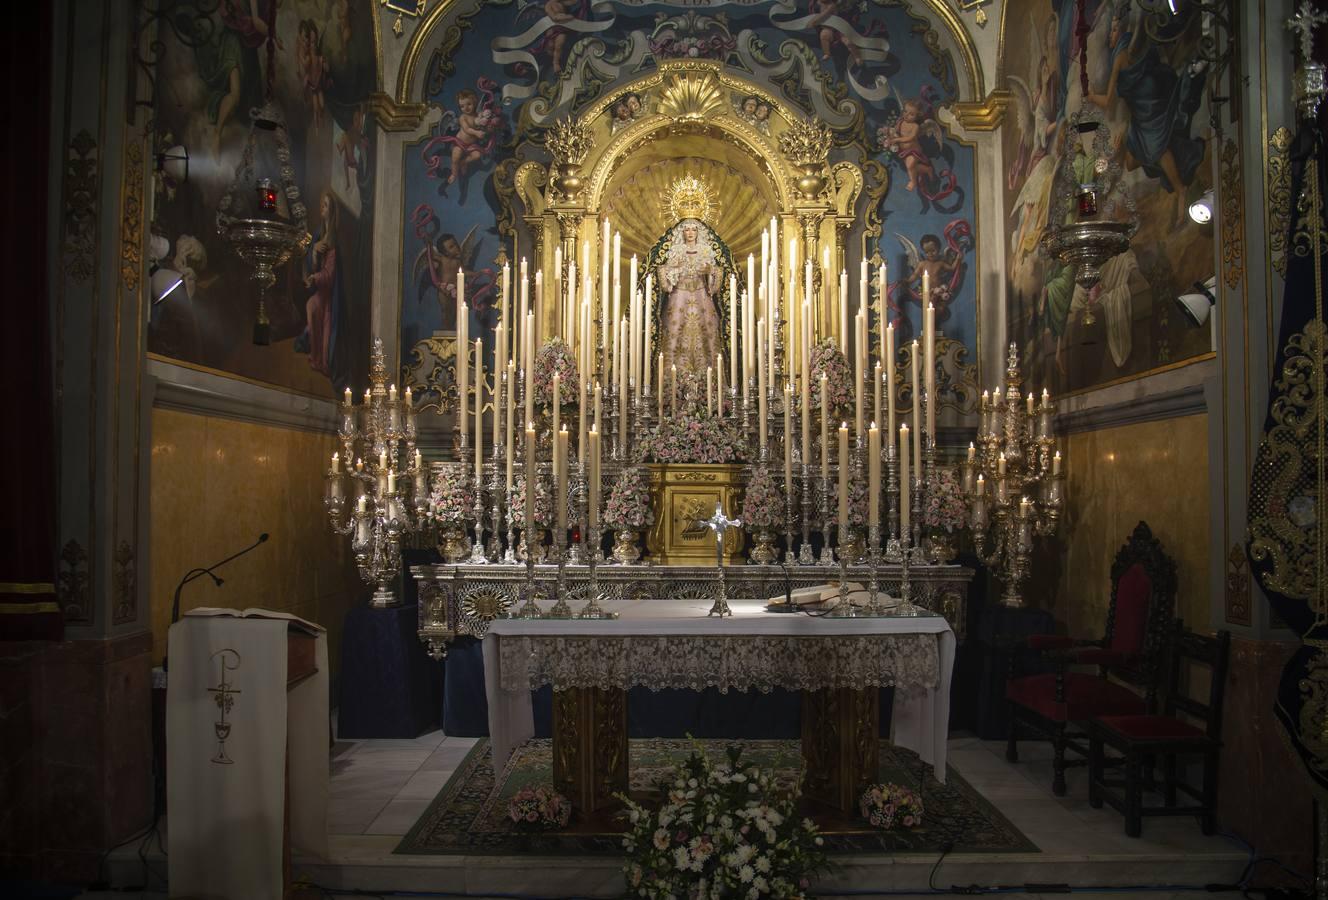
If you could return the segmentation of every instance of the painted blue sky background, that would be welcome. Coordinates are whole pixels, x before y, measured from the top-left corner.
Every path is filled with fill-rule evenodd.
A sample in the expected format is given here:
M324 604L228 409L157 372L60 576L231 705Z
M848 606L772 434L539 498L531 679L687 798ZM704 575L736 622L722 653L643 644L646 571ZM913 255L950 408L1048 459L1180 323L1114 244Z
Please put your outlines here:
M840 19L862 37L861 64L853 64L847 41L829 36L830 60L822 57L827 42L819 28L795 26L812 12L806 4L758 3L564 3L563 8L594 31L562 33L546 15L550 5L482 2L457 4L464 31L448 72L428 71L429 99L446 112L431 137L405 149L403 211L405 226L401 317L403 350L438 330L453 331L453 298L440 299L420 256L428 240L437 244L439 235L451 234L464 246L468 296L480 292L470 325L472 336L496 326L496 312L486 308L485 285L499 247L496 198L490 182L496 164L514 152L514 131L531 86L553 82L553 50L559 47L559 64L575 78L583 77L592 55L604 83L580 87L571 109L575 113L604 93L653 69L657 59L691 55L720 59L809 111L834 99L834 92L862 105L862 141L890 170L891 186L883 205L884 225L878 248L890 266L891 298L903 332L919 333L921 322L917 283L909 284L927 235L936 237L933 284L951 292L938 323L947 336L963 341L976 359L976 272L973 149L946 138L936 120L937 108L954 98L956 72L948 55L938 65L906 9L864 3L855 9L840 6ZM748 70L751 57L779 64L793 57L802 69L777 84ZM850 281L856 282L858 231L849 238ZM509 38L537 34L517 52ZM829 91L813 76L814 71L831 76ZM899 129L900 112L915 120ZM465 116L471 139L457 129ZM910 159L914 170L913 190L908 189ZM918 140L905 139L916 124ZM860 162L857 150L842 158ZM474 92L470 108L462 91ZM465 170L448 184L454 169Z

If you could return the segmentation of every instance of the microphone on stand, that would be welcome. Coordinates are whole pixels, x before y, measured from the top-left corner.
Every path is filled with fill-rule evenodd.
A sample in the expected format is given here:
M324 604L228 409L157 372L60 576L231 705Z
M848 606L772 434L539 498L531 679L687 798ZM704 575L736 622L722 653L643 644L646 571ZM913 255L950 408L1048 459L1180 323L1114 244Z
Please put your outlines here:
M224 580L216 574L214 570L231 561L253 550L269 539L269 534L265 532L260 534L255 542L242 550L227 557L209 567L197 567L188 571L175 588L172 607L171 624L178 622L180 615L180 600L183 587L190 582L205 575L209 576L216 587L220 587L224 584ZM167 665L164 658L163 668Z

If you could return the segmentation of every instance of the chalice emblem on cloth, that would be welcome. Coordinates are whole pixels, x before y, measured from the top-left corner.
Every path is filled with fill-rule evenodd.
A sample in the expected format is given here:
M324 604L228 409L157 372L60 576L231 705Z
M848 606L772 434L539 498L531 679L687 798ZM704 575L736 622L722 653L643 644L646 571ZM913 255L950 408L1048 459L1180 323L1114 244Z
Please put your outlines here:
M231 765L235 762L225 754L225 744L233 725L227 718L233 707L235 694L241 693L228 679L228 673L238 670L241 663L241 656L234 649L226 648L213 653L211 659L219 662L219 681L216 687L209 687L207 691L214 694L214 701L219 711L219 718L214 724L214 732L218 740L217 754L210 760L215 764Z

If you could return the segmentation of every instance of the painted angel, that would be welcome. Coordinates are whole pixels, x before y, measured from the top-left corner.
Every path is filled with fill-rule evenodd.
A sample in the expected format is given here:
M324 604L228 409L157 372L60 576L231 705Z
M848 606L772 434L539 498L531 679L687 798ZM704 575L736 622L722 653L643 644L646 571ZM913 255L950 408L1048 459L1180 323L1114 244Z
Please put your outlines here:
M1008 187L1013 190L1051 151L1059 123L1058 113L1060 84L1058 70L1042 45L1042 39L1036 23L1029 19L1028 66L1025 77L1010 75L1008 80L1014 99L1014 124L1019 141L1019 146L1008 174Z
M430 290L434 291L440 310L443 331L455 331L457 327L456 316L456 292L457 274L463 270L466 274L467 302L471 305L473 314L487 312L492 286L491 281L477 267L480 239L477 233L479 226L473 226L460 243L452 232L441 232L440 224L430 211L426 218L418 208L415 217L417 223L416 232L424 241L424 246L417 255L412 267L412 282L418 286L417 302L422 303Z
M466 177L478 166L492 159L496 148L507 127L507 122L495 93L499 85L490 79L481 77L476 84L476 89L464 88L454 96L458 109L445 111L438 127L441 133L429 140L421 150L421 155L427 167L426 174L443 182L439 187L440 195L446 196L447 187L459 181L463 184L460 202L464 203ZM445 160L450 162L450 167L443 166Z
M944 131L935 117L935 90L925 85L917 97L905 100L896 93L897 114L893 122L878 129L877 136L882 149L890 153L904 167L907 177L906 190L916 193L922 200L923 212L935 206L945 212L955 212L962 203L963 195L952 167L953 152L947 145Z
M943 235L924 234L916 245L905 235L896 233L905 257L906 275L901 283L909 302L916 300L920 305L930 302L935 306L938 323L947 320L950 314L949 307L962 285L966 267L964 256L973 246L971 228L966 219L956 219L943 228ZM930 297L922 297L922 283L925 272L932 293ZM901 285L896 282L895 291L899 290ZM942 247L943 238L946 246Z

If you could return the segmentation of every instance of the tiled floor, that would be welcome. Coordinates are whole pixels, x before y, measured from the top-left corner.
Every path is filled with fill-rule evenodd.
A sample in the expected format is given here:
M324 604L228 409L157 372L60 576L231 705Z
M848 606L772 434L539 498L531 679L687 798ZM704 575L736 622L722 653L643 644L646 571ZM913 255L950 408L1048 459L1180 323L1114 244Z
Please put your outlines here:
M1069 795L1059 799L1051 793L1050 747L1041 743L1023 743L1019 764L1005 762L1003 742L954 737L950 742L950 763L1040 848L1037 854L951 854L938 864L936 855L881 855L840 858L836 872L818 884L818 896L836 896L836 890L869 897L872 891L925 891L933 874L936 886L1066 884L1084 888L1155 887L1149 896L1168 899L1179 889L1235 880L1246 865L1245 851L1221 836L1204 837L1193 819L1146 819L1141 840L1125 837L1121 816L1110 809L1092 810L1087 804L1084 768L1068 771ZM618 896L623 889L618 859L426 856L396 856L393 850L446 783L475 740L446 737L437 731L413 740L340 742L334 747L329 802L330 861L296 860L296 870L338 897L335 891L443 891L482 897L503 894L534 897L579 896Z

